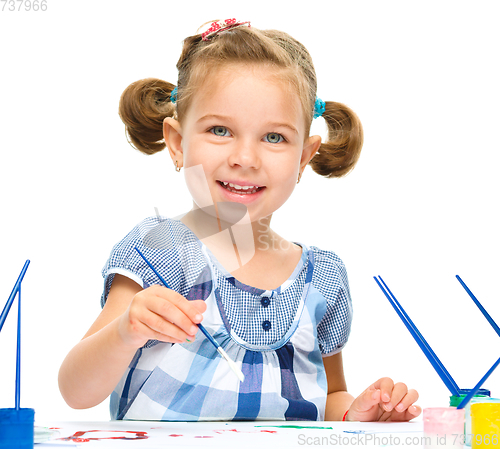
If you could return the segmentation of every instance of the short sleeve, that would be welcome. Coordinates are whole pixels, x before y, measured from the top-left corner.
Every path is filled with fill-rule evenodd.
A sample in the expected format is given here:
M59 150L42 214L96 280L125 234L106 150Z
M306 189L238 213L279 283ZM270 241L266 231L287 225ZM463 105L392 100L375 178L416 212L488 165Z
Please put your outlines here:
M341 351L347 342L350 333L353 311L346 269L341 259L334 253L330 251L319 250L318 248L312 247L315 252L315 259L313 279L312 282L315 287L324 297L326 301L326 312L317 327L318 344L324 358L335 354Z
M176 291L183 295L187 294L192 285L192 278L196 276L198 265L204 266L203 261L198 262L196 256L199 251L198 241L192 232L179 221L155 217L151 217L144 220L133 228L123 239L114 246L106 263L102 270L102 274L104 278L104 288L101 297L101 307L105 304L115 274L126 276L145 288L155 284L162 285L161 281L136 250L137 247L159 273L171 289Z

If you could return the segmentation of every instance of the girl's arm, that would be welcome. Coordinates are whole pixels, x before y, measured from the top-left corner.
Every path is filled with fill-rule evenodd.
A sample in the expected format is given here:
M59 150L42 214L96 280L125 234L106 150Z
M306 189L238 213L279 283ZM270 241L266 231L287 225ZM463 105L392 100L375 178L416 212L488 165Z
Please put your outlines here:
M166 342L184 342L187 338L193 340L203 313L206 307L203 301L188 301L176 292L161 286L153 286L143 290L137 283L123 276L115 275L106 303L98 317L84 337L69 353L62 364L59 373L59 388L64 399L72 408L87 408L97 405L109 396L119 381L136 352L141 347L151 338Z
M341 352L329 357L323 358L323 361L326 373L328 385L328 391L325 414L325 421L341 421L345 413L350 407L354 399L347 391L346 383L343 368L342 353Z

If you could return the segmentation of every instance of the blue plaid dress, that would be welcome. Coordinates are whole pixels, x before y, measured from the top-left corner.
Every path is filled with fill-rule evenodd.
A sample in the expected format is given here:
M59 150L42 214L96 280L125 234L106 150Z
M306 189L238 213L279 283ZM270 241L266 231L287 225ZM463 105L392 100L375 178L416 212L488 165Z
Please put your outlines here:
M115 246L102 272L106 281L100 304L104 304L115 274L127 276L145 288L161 282L133 248L138 247L170 286L189 300L202 299L208 304L202 323L246 375L242 384L205 336L199 331L193 343L173 344L152 340L138 350L110 398L111 419L183 421L232 420L324 420L327 384L322 358L339 352L347 342L352 318L352 308L346 272L342 261L332 252L302 245L302 257L290 278L275 290L258 289L241 283L223 268L204 244L181 221L154 217L143 221Z

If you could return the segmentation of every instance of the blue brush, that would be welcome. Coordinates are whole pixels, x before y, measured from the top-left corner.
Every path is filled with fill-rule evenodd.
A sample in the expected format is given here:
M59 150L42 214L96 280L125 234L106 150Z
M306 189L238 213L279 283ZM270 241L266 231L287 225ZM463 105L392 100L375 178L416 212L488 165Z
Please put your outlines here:
M383 280L380 276L378 276L379 280L375 277L374 278L378 285L385 295L406 327L417 343L439 376L448 388L452 395L456 396L460 396L459 390L458 386L432 349L428 344L417 328L397 300Z
M460 277L461 276L456 275L456 277L462 286L466 291L469 295L473 301L483 314L484 316L499 336L500 336L500 328L484 308L479 301L473 294L471 291L463 281Z
M18 301L17 336L16 359L15 396L15 408L10 408L0 409L0 447L33 447L34 435L34 409L20 407L21 365L21 284L30 262L28 259L24 265L14 287L0 316L0 330L1 330L13 303L18 294Z
M224 350L212 336L208 332L201 323L198 326L200 330L207 338L217 350L222 357L226 360L231 368L235 373L242 383L244 380L244 375L232 359L231 360ZM136 246L135 249L160 280L166 288L170 288L166 282L162 277Z
M31 260L27 260L23 267L12 291L0 316L0 332L2 328L12 305L15 299L16 295L18 295L18 311L17 334L16 359L15 397L15 410L20 411L20 391L21 361L21 284Z
M18 311L17 334L16 362L15 394L15 408L18 412L20 409L20 391L21 369L21 285L19 285L18 290Z
M31 260L27 260L24 265L17 280L13 289L0 316L0 331L1 331L7 316L9 312L20 286L25 274Z
M478 391L483 384L496 368L500 363L500 357L478 383L465 397L458 406L457 409L460 409L464 408L467 404Z

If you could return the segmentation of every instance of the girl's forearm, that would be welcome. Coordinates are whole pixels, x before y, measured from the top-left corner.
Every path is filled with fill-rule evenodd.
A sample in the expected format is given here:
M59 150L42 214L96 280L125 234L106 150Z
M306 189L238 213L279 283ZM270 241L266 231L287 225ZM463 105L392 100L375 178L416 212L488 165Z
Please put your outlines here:
M118 318L95 333L81 340L69 353L62 364L59 373L59 386L62 396L70 407L80 409L92 407L100 403L109 396L119 381L136 352L137 348L125 345L118 334Z
M327 397L325 415L325 421L342 421L344 415L349 408L355 398L346 391L338 391L328 394Z

